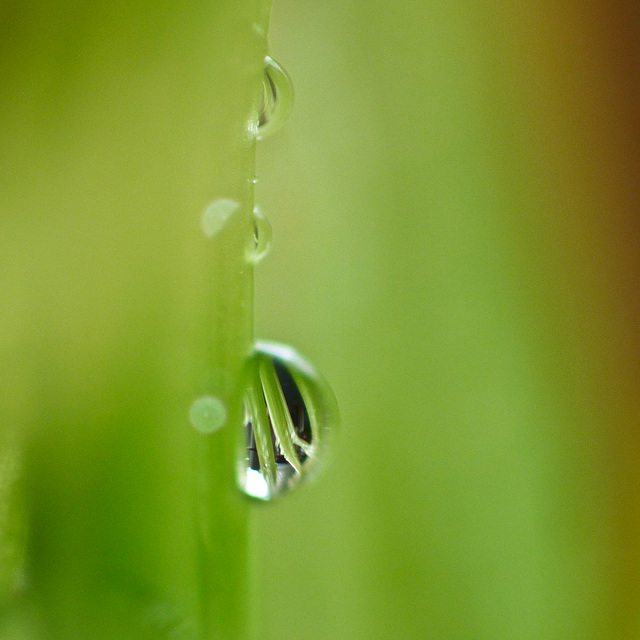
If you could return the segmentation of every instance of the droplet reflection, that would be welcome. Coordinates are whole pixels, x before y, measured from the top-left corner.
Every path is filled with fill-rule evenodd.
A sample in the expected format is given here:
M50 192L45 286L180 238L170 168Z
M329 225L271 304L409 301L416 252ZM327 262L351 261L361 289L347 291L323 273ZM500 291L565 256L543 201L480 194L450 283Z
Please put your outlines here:
M286 121L293 107L293 87L291 79L285 70L270 56L266 56L264 60L265 67L263 81L263 102L259 116L257 138L259 140L271 135L280 129Z
M266 501L281 495L314 475L325 457L331 437L339 421L335 398L328 386L309 363L290 347L273 342L258 342L247 366L246 409L243 444L239 457L237 473L239 487L247 496Z
M255 207L252 214L253 232L247 251L247 258L250 263L255 264L261 260L269 252L272 242L272 226L259 207Z

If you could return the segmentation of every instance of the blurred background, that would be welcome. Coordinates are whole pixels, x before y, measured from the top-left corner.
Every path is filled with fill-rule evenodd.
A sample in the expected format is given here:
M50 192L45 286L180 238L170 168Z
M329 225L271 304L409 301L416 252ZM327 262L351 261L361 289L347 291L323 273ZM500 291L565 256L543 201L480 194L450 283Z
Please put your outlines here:
M257 334L294 344L314 361L332 384L341 407L343 426L328 472L316 484L253 514L264 638L456 638L639 638L640 561L640 357L639 304L640 266L639 25L637 4L629 2L557 3L328 2L310 3L276 0L270 30L271 53L291 73L296 90L296 105L285 129L258 145L258 200L275 227L272 253L258 266L256 278Z
M282 131L258 144L256 200L273 225L273 249L256 269L256 335L292 344L316 365L333 387L343 416L339 436L323 477L275 503L249 507L256 636L264 640L428 639L439 640L639 639L640 635L640 68L640 11L635 1L501 2L274 0L269 52L290 72L297 93L294 110ZM257 4L249 1L84 3L52 0L36 4L0 3L0 420L0 608L23 588L24 492L36 514L30 566L60 640L94 640L107 619L112 640L138 624L140 638L182 640L194 636L174 623L203 613L197 594L207 573L193 539L194 451L203 446L185 416L209 364L207 346L218 328L208 315L209 265L199 217L214 197L242 198L242 156L237 135L246 126L250 84L257 77L262 43L250 27ZM213 567L230 594L243 588L245 505L224 483L231 473L214 456L212 495L231 554ZM20 425L34 423L41 428L22 486ZM0 628L9 640L41 638L26 625Z

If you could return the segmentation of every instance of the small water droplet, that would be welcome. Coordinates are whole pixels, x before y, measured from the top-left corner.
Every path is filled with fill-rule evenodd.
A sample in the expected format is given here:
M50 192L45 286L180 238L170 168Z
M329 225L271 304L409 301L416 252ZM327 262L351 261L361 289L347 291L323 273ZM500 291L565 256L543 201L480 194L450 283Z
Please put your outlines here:
M227 222L240 207L239 203L233 200L227 199L219 199L212 203L205 211L202 217L202 228L206 236L211 238L215 235L224 227Z
M271 135L280 129L287 119L293 106L293 85L288 74L273 58L266 56L264 60L265 67L263 81L263 101L259 116L257 138L259 140Z
M271 224L259 208L255 207L253 211L252 221L253 227L253 233L247 251L247 260L255 265L258 262L269 252L272 242L272 229Z
M258 342L247 366L246 403L246 420L237 472L238 486L248 496L265 501L278 497L314 475L325 457L331 436L339 421L336 401L329 387L310 364L291 347L273 342Z
M220 429L225 423L227 419L227 411L224 403L218 398L214 396L205 396L195 400L192 404L189 411L189 417L191 422L195 429L203 433L208 434L212 433Z

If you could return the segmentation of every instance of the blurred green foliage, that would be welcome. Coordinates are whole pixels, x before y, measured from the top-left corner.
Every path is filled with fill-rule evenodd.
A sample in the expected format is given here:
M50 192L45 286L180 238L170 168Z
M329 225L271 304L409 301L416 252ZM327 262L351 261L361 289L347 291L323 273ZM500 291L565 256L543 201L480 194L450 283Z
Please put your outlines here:
M470 3L296 2L277 0L270 33L271 51L293 77L297 102L285 129L259 145L257 199L274 226L273 250L256 270L256 334L290 343L311 359L334 387L344 426L325 476L275 504L248 507L231 488L233 434L224 434L208 449L185 421L192 398L225 376L210 366L234 328L224 324L210 275L225 260L209 260L198 218L213 197L246 198L247 141L242 138L262 41L251 25L259 2L80 3L59 1L0 5L0 421L0 604L5 612L23 578L20 555L27 549L39 599L0 629L9 640L37 637L38 624L60 640L104 637L189 638L197 631L182 622L200 618L202 637L241 635L252 613L245 593L248 522L256 634L265 639L638 639L640 496L639 472L638 225L637 21L631 3ZM23 425L38 425L28 457L21 459ZM205 529L194 535L193 518L203 508ZM214 471L202 482L193 461ZM30 543L24 535L25 513L30 513Z
M270 35L273 55L289 70L296 89L296 104L287 128L259 146L257 199L274 224L273 252L257 271L257 334L291 342L312 358L334 386L342 411L343 429L330 472L314 486L255 514L258 582L268 639L419 638L447 639L638 638L638 417L638 162L637 91L637 60L628 5L578 5L481 3L279 2L274 4Z

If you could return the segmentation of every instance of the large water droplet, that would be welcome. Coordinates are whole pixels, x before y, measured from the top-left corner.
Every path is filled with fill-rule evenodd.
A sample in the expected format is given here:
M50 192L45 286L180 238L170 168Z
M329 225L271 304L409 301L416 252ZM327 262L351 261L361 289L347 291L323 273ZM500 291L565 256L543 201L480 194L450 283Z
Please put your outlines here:
M272 242L272 228L270 223L258 206L253 209L252 221L253 225L253 233L247 251L247 257L248 261L254 264L258 262L269 252Z
M336 400L329 387L310 364L291 347L273 342L258 342L247 366L246 407L246 420L243 444L239 458L237 476L240 489L250 497L267 501L281 495L314 475L326 455L332 434L339 422Z
M287 119L293 106L293 85L288 74L273 58L266 56L264 60L265 67L263 81L263 101L261 110L259 115L257 139L263 139L279 130Z

